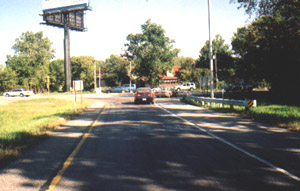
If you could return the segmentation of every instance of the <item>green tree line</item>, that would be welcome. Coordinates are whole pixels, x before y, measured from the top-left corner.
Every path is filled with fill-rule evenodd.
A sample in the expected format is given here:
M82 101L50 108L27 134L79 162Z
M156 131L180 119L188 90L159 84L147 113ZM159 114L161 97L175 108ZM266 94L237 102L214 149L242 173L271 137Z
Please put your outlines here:
M238 0L239 6L245 8L246 13L247 13L251 16L255 15L254 21L248 25L237 30L232 40L232 46L233 52L237 57L237 73L241 76L253 81L268 81L271 85L271 89L272 97L286 103L295 103L300 104L299 98L300 94L298 90L300 86L300 79L297 75L300 67L300 32L299 28L300 24L300 1L296 0Z

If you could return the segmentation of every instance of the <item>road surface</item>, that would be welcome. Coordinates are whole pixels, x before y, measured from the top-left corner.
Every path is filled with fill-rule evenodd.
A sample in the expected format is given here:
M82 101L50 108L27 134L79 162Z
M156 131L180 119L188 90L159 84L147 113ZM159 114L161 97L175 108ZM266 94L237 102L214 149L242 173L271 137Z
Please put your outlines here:
M298 133L294 133L275 127L271 127L227 114L219 114L206 109L181 103L178 99L156 99L156 105L140 104L133 104L133 97L94 98L90 97L97 104L77 119L69 122L57 130L52 136L1 171L0 176L0 190L81 190L120 191L196 191L203 190L207 191L222 190L234 191L249 190L300 190L300 137ZM98 116L98 120L93 122Z

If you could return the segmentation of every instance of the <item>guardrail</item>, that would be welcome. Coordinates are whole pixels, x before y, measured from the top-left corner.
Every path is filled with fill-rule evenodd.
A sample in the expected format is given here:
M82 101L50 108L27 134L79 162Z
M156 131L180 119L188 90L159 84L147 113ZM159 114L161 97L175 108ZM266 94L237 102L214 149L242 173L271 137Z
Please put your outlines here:
M246 111L247 110L251 107L256 107L257 105L257 104L256 100L243 100L227 99L219 98L201 97L191 95L187 95L188 98L193 100L195 101L202 102L202 105L209 105L212 103L219 104L223 106L226 105L231 105L229 106L233 109L235 105L240 106L245 106Z

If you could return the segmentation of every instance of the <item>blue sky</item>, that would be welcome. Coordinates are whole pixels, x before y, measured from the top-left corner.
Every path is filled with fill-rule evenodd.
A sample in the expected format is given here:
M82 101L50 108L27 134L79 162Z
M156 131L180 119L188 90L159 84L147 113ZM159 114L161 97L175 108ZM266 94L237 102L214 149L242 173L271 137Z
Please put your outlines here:
M196 58L199 56L199 52L208 38L208 15L207 0L90 0L90 4L93 10L86 13L85 24L87 28L87 32L79 32L71 31L71 56L79 56L84 55L93 56L97 59L104 60L112 54L122 54L126 40L126 36L131 33L141 33L141 25L145 23L149 18L154 22L161 25L165 30L168 37L175 40L174 46L181 49L180 55ZM6 63L6 55L15 53L11 48L16 40L23 32L30 31L36 32L40 31L44 31L44 36L49 38L55 51L56 58L63 58L63 30L55 27L40 25L42 17L38 15L42 13L42 0L1 0L0 24L0 64ZM211 0L212 36L219 34L230 44L230 40L237 28L245 25L248 21L248 16L244 14L244 9L237 10L237 4L230 4L230 0Z

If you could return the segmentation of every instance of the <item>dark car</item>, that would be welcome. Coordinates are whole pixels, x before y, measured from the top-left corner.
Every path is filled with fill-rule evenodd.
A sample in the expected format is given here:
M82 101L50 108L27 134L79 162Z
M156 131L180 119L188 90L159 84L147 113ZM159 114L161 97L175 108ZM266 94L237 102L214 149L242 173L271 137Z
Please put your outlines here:
M144 87L139 87L141 88L137 88L134 99L134 102L135 104L140 103L147 103L151 104L150 103L154 104L154 94L151 89L152 88Z

